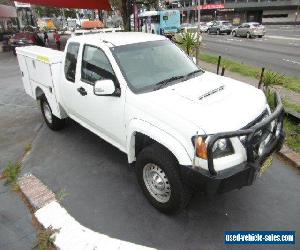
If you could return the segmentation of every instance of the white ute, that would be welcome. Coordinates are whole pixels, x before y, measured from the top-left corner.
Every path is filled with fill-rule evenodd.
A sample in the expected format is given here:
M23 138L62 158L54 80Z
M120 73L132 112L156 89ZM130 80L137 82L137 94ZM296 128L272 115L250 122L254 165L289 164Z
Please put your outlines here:
M272 112L262 91L246 84L202 70L179 48L163 36L141 33L108 33L78 36L69 39L64 52L36 46L22 47L17 48L17 54L25 90L31 97L40 102L41 110L46 123L50 129L57 130L64 128L65 118L71 118L80 124L127 154L129 164L134 166L139 184L150 203L162 212L172 213L186 206L193 190L198 189L210 194L220 193L252 184L258 174L270 164L268 160L272 153L280 149L284 140L283 119L284 112L279 95L277 95L276 106Z

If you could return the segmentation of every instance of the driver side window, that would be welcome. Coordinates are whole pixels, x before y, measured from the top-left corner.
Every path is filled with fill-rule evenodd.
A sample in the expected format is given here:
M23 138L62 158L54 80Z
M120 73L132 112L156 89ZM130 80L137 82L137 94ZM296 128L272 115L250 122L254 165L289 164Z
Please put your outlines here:
M81 80L93 85L96 81L101 80L110 79L114 81L116 84L116 78L113 70L109 61L104 52L100 49L96 47L89 45L85 45L84 48L83 54L82 61Z

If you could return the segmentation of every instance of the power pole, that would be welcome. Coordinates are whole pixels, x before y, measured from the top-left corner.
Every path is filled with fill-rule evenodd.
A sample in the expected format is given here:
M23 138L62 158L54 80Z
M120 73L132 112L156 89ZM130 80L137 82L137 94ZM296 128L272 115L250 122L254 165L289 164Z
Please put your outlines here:
M200 50L199 52L200 48L200 34L201 36L200 26L201 10L201 0L198 0L197 3L198 7L197 5L198 13L197 13L198 15L197 20L198 20L197 37L196 54L196 63L197 65L199 64Z
M298 16L299 14L299 12L300 0L299 1L295 15L295 19L294 23L296 26Z

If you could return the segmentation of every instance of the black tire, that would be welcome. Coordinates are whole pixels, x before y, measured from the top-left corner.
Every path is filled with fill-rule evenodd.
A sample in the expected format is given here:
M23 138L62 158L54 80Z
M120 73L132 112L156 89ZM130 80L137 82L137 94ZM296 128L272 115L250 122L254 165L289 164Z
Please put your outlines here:
M211 30L209 28L207 31L208 34L211 34Z
M174 156L168 151L160 145L155 143L148 146L142 150L139 154L137 158L135 169L136 175L140 186L143 192L150 203L157 209L162 212L167 214L171 214L177 212L186 207L190 199L192 193L190 189L186 186L185 186L180 177L178 169L178 164ZM149 170L149 166L157 166L163 171L158 171L157 173L166 178L161 178L165 180L165 186L169 187L170 192L168 200L164 202L158 201L156 197L151 193L147 187L145 174L147 167ZM151 179L153 186L154 185L154 174Z
M236 31L233 31L232 34L233 37L236 37L237 36Z
M249 39L251 38L251 34L248 32L247 31L246 38Z
M63 129L65 125L65 119L60 119L54 115L53 116L52 111L50 106L45 96L42 96L40 99L40 104L42 113L45 121L47 125L50 129L55 131ZM50 111L51 119L50 121L49 118L47 118L45 114L45 109L47 105Z
M264 36L260 35L257 37L261 38Z
M220 31L221 30L217 29L216 34L219 35L220 35Z

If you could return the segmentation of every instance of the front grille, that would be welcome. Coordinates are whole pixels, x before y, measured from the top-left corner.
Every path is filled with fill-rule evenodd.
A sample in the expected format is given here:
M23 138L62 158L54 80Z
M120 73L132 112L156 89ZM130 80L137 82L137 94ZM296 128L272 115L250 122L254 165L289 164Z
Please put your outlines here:
M269 124L268 125L257 131L254 135L251 142L252 142L253 148L254 157L256 160L259 156L259 148L262 143L267 140L270 135L271 133L272 135L272 126L273 125ZM262 113L262 114L245 126L243 129L247 129L252 127L256 125L257 123L261 122L270 115L267 109L265 109ZM245 148L246 146L247 136L242 136L239 138ZM271 137L268 142L269 144L272 140L272 137Z

